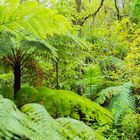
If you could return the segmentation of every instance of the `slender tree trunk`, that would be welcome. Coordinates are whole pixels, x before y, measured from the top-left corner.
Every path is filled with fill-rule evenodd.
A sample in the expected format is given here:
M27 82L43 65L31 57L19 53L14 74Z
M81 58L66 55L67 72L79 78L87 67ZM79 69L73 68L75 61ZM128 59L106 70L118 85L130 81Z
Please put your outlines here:
M58 61L56 61L55 64L56 77L56 89L59 89L59 76L58 73L59 75L59 70Z
M16 94L21 87L21 68L20 63L16 62L18 63L15 63L14 68L14 97L16 97Z

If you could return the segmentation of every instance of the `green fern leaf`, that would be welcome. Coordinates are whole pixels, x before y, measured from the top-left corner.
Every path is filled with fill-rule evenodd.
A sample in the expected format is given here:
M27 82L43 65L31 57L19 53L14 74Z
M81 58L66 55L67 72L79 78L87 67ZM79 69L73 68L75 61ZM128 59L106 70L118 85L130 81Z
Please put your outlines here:
M128 83L126 83L122 85L114 87L109 87L100 91L98 94L98 96L95 100L95 102L100 103L98 104L103 104L108 98L110 101L109 105L108 107L111 112L112 112L114 117L115 122L116 124L118 120L122 114L126 111L130 109L133 111L135 111L135 103L134 99L131 94L131 89L132 85L129 81Z

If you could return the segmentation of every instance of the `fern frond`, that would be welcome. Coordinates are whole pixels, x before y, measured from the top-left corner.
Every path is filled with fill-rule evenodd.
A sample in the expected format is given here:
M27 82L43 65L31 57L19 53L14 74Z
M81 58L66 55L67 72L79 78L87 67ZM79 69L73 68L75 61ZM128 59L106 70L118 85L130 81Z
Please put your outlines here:
M108 108L109 108L109 109L113 114L115 122L117 122L119 118L126 110L130 109L134 111L135 111L135 103L134 99L131 94L131 90L132 84L128 82L129 83L126 83L122 85L114 87L109 87L100 91L98 94L98 96L95 100L95 102L100 103L98 104L103 104L108 98L110 101Z
M107 66L108 64L108 66L115 65L117 67L122 67L122 66L124 63L122 59L112 56L108 56L104 58L101 62L102 65L103 63L103 66Z
M84 124L84 123L77 120L76 120L69 118L59 118L58 117L57 122L59 122L62 127L63 127L65 132L69 134L70 139L75 140L75 139L88 140L92 140L96 139L94 137L94 133L93 129L92 129L88 126Z
M86 125L82 122L72 119L68 118L61 118L57 120L53 119L48 113L45 109L45 108L38 104L27 104L22 107L21 110L22 111L18 110L14 103L11 100L3 98L0 94L0 139L4 139L8 140L15 139L19 140L23 139L36 140L46 140L44 139L53 140L67 140L67 139L71 140L75 139L82 140L84 139L89 140L94 140L94 132L90 127Z
M113 96L118 95L118 94L126 92L126 93L130 93L130 87L132 86L131 83L126 83L123 85L113 87L109 87L100 91L98 94L98 96L94 101L99 104L103 104L107 99L111 99L112 97Z
M32 35L30 36L45 38L47 33L48 34L53 35L54 33L59 34L67 32L68 28L70 28L70 24L69 23L65 17L59 14L54 10L44 7L40 4L39 4L35 1L25 1L21 3L20 4L19 0L7 0L9 1L4 1L1 3L0 4L0 31L6 30L11 32L16 35L23 36L27 35L28 36Z
M22 112L24 113L32 120L36 123L36 126L35 126L38 131L38 133L39 133L46 138L50 140L61 140L65 139L65 137L63 133L62 134L62 130L57 123L48 113L45 109L45 108L38 104L26 104L28 105L24 105L21 109ZM40 130L42 131L39 131Z
M25 40L21 42L22 48L25 48L23 49L27 48L31 48L31 50L38 51L38 50L42 51L42 55L43 53L46 54L50 54L54 57L57 57L56 49L50 44L49 43L49 42L41 40Z
M131 94L129 93L126 94L125 92L123 93L122 93L113 97L111 100L109 105L108 108L112 113L114 118L115 124L119 121L120 117L130 110L134 112L135 112L135 101Z
M86 41L85 41L80 38L69 33L67 33L67 36L71 39L84 50L84 49L89 50L90 49L89 46Z
M5 31L3 31L0 35L0 53L4 54L3 53L6 55L7 53L8 55L12 54L12 48L15 48L15 43L14 45L15 41L14 43L15 36L9 32Z
M35 130L35 127L33 122L24 114L19 111L16 107L13 102L7 99L5 99L1 97L0 100L0 133L1 131L0 136L1 139L22 138L27 138L33 140L38 140L42 138L43 139L41 135L37 134L37 130Z

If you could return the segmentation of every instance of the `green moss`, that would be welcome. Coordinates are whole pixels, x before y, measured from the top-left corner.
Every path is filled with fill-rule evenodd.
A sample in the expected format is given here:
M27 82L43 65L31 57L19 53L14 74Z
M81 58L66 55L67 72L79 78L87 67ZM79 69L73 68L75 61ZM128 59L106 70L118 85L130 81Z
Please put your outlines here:
M73 118L87 122L91 122L92 123L97 122L100 124L111 124L112 122L112 117L109 111L95 103L88 99L84 97L82 97L73 92L69 91L61 90L54 90L43 87L37 88L35 89L31 87L24 87L18 92L17 96L17 100L20 101L16 104L19 106L21 106L27 103L38 103L42 105L48 110L49 114L55 118L62 117L68 117L68 116Z

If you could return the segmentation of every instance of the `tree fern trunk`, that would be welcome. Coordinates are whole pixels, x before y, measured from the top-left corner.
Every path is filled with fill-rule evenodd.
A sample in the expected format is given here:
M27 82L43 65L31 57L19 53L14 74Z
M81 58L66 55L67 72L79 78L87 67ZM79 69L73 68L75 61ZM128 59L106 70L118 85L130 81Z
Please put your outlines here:
M16 62L18 63L15 63L14 68L14 98L16 94L17 93L21 86L21 68L20 63Z

